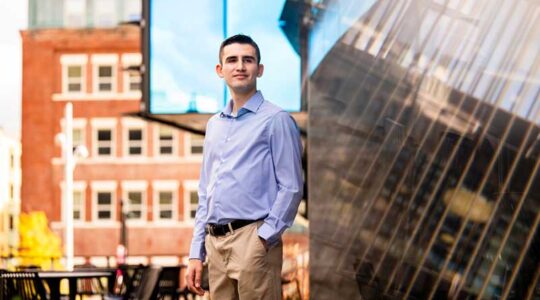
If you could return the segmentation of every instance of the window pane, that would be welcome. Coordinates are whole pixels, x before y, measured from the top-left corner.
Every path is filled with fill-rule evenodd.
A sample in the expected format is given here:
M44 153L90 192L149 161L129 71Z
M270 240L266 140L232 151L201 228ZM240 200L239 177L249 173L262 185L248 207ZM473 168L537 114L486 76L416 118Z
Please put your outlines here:
M193 220L195 218L196 214L196 210L191 210L190 212L190 216Z
M82 203L82 199L83 195L82 191L74 191L73 194L73 202L74 206L77 205L81 205Z
M83 129L79 128L75 128L74 130L73 128L73 134L72 132L73 138L73 145L80 145L84 144L83 137Z
M98 150L98 154L101 155L110 155L111 153L111 148L109 147L99 147Z
M129 154L136 155L142 154L142 148L140 147L129 147Z
M141 84L138 82L130 82L129 86L129 90L132 91L139 91L141 88Z
M129 200L130 204L141 204L142 202L142 193L140 192L129 192L128 195Z
M161 147L160 148L160 154L171 154L173 153L173 149L172 146L163 146Z
M79 210L75 210L73 213L73 219L78 220L80 220L81 215Z
M81 91L82 89L81 84L79 83L69 83L68 86L68 91L71 92Z
M172 211L170 210L164 210L160 211L160 219L172 219Z
M192 151L191 149L192 154L202 154L203 152L203 146L193 146L191 147Z
M101 141L111 141L112 139L112 134L111 130L98 130L98 140Z
M99 192L97 196L98 205L108 205L112 203L111 199L112 197L111 193L109 192Z
M82 77L82 67L80 66L68 66L68 76L69 78L78 77Z
M198 195L197 191L191 191L190 194L190 203L193 204L198 204Z
M127 216L128 219L141 219L142 213L140 210L133 210L132 212L131 210Z
M111 219L111 212L109 211L98 211L98 219Z
M133 129L129 130L129 140L134 141L134 140L138 140L138 141L142 140L142 130L140 129Z
M159 203L162 204L172 204L172 192L160 192L159 195Z
M110 83L100 83L98 87L99 91L111 91L112 89L112 84Z
M99 77L112 77L112 66L100 66L98 71Z

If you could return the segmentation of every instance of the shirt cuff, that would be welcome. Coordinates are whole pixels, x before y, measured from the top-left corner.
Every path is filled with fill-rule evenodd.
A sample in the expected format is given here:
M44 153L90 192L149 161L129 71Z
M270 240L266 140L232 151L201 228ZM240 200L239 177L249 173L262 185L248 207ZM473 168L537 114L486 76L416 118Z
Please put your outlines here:
M206 253L204 243L200 244L192 244L190 250L189 259L198 259L204 262L205 261Z
M273 246L279 242L279 239L280 235L276 233L272 226L264 222L258 229L258 233L259 237L263 238L266 242L269 247Z

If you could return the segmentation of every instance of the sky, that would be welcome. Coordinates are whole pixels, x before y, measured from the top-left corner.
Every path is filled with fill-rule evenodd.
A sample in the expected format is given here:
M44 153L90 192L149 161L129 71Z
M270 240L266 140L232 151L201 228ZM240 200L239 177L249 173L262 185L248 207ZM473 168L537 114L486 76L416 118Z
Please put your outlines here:
M22 55L21 42L19 30L26 28L27 24L27 0L0 0L0 125L8 135L16 138L20 138L21 110L21 90L22 68Z

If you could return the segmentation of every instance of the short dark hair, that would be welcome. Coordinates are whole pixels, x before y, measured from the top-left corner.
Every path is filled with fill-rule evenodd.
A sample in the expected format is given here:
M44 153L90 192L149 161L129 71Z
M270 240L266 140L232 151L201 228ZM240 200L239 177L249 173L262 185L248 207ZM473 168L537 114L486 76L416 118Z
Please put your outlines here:
M226 39L222 42L219 51L219 59L220 65L222 62L222 56L224 47L228 45L236 43L243 44L248 44L255 48L256 52L257 59L257 63L260 64L261 58L259 47L251 37L243 34L237 34Z

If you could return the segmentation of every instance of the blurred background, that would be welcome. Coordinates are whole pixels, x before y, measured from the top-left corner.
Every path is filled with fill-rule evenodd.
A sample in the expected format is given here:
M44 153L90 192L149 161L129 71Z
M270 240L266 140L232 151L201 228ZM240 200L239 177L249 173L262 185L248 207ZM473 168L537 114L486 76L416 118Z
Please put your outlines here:
M290 111L301 130L304 147L305 195L293 227L285 233L284 299L540 299L540 175L540 2L532 0L297 0L263 1L231 0L194 2L135 0L35 0L10 2L1 0L0 67L0 240L1 268L10 269L32 264L44 269L63 269L86 264L103 267L131 264L171 266L185 263L192 231L205 125L211 114L219 111L230 97L224 85L214 74L220 41L237 33L250 34L260 45L265 72L258 85L268 99Z

